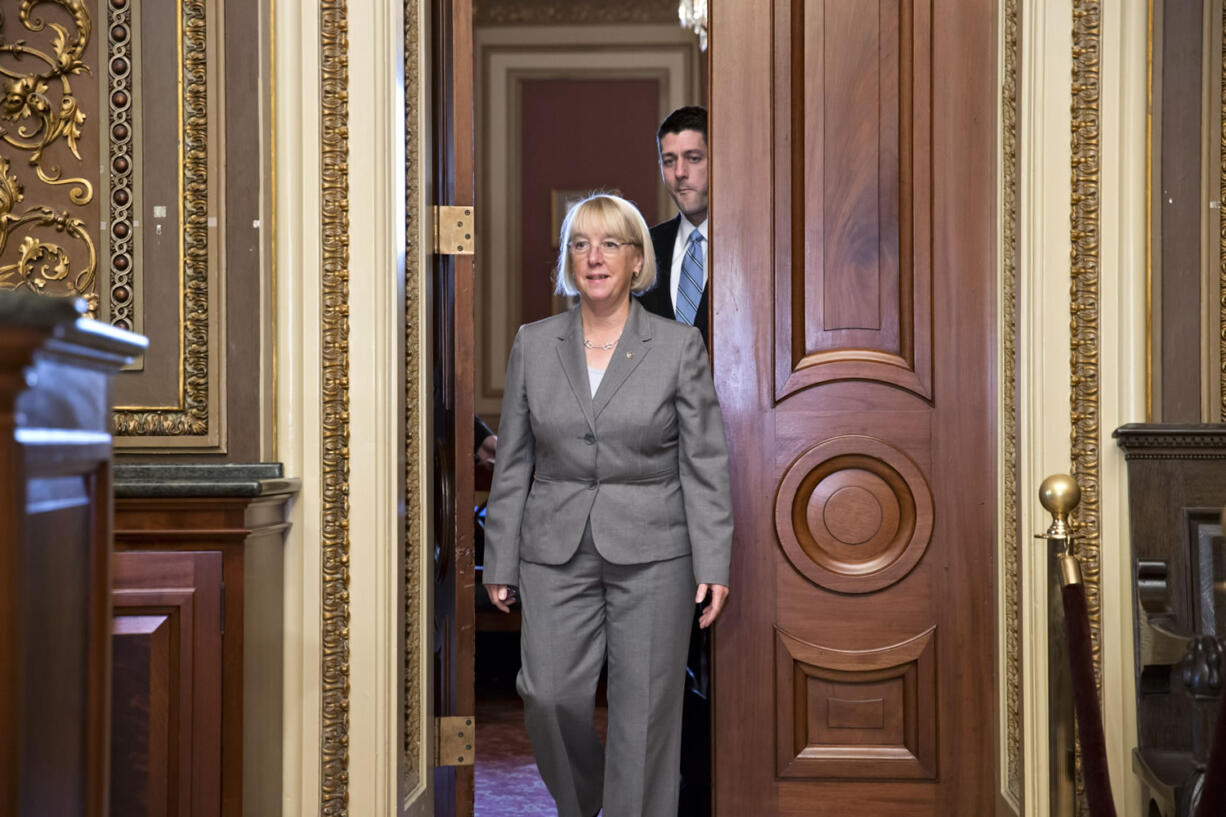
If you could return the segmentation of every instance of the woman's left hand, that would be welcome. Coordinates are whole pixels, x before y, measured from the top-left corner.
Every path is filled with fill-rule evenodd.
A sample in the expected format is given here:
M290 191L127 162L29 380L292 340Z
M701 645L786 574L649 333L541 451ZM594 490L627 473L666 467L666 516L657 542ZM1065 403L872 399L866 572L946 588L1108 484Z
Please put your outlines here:
M728 597L730 591L728 587L723 585L702 583L698 585L695 603L702 604L710 591L710 601L703 610L699 620L700 628L708 628L720 614Z

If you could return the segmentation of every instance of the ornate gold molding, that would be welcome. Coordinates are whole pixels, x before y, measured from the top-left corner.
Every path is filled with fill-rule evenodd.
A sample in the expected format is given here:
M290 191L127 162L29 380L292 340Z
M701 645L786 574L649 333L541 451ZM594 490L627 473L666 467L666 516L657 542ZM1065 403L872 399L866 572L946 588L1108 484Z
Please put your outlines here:
M613 3L602 0L570 0L561 4L553 0L474 0L473 7L474 23L478 26L636 23L671 23L680 26L676 0L623 0Z
M349 662L349 476L348 285L349 278L348 145L348 49L346 0L322 0L320 8L321 202L322 270L320 298L321 306L322 505L321 514L322 587L321 728L321 814L327 817L343 817L348 814Z
M419 296L422 274L418 237L421 219L418 183L421 162L418 154L420 114L418 101L421 81L418 65L420 47L418 29L420 0L403 0L404 27L405 229L404 338L405 460L404 605L403 773L404 790L409 790L424 777L426 759L420 739L424 718L421 680L429 669L421 663L423 626L422 601L425 590L420 566L426 542L426 531L421 529L423 487L420 483L420 425L422 408L418 393L421 372L420 305Z
M1002 91L1003 253L1002 273L1003 399L1002 425L1004 445L1003 462L1004 499L1001 542L1004 565L1004 580L1006 691L1005 722L1006 739L1005 790L1019 804L1022 796L1022 737L1021 714L1022 688L1020 623L1022 619L1020 588L1020 548L1018 470L1018 389L1017 385L1018 283L1018 128L1019 0L1006 0L1004 11L1004 82Z
M1071 274L1072 278L1071 317L1071 368L1072 474L1081 488L1081 501L1076 520L1077 544L1086 590L1096 684L1100 698L1102 663L1101 649L1100 474L1099 350L1099 243L1100 31L1100 0L1073 0L1073 36L1071 202ZM1078 814L1087 814L1079 742L1076 757Z
M134 65L131 3L127 0L112 0L108 3L106 77L108 119L109 197L109 261L110 273L107 289L109 304L107 319L111 324L126 330L137 330L138 294L135 278L136 258L134 221L137 215L135 184L135 128L133 90Z
M82 159L78 148L86 118L72 90L70 78L92 70L82 61L93 28L86 5L79 0L20 0L17 19L32 34L51 29L50 51L43 51L21 38L11 41L4 35L4 15L0 11L0 55L12 58L0 66L3 96L0 100L0 141L25 155L26 163L33 169L44 196L54 187L69 186L69 203L79 208L93 203L93 186L84 176L65 177L64 170L45 154L62 144L79 163ZM38 203L16 213L28 192L7 158L0 155L0 289L24 289L42 295L85 297L91 317L97 313L98 299L96 289L97 249L85 221L69 210ZM33 14L34 6L49 2L62 7L72 20L73 31ZM4 254L18 234L23 235L14 260L6 261ZM80 245L80 252L69 253L58 236L67 236ZM28 61L38 64L42 71L24 72Z
M119 407L114 414L114 434L121 437L207 437L210 433L210 366L208 202L208 147L207 38L206 0L183 0L179 9L181 49L181 101L180 189L183 195L180 204L181 244L181 344L180 405L168 408ZM115 95L124 91L112 91L112 105Z
M1219 207L1219 387L1220 391L1219 410L1219 421L1226 422L1226 215L1225 208ZM1219 104L1220 130L1221 141L1220 146L1221 159L1219 201L1226 202L1226 8L1224 6L1222 24L1222 49L1220 55L1220 77L1221 83Z

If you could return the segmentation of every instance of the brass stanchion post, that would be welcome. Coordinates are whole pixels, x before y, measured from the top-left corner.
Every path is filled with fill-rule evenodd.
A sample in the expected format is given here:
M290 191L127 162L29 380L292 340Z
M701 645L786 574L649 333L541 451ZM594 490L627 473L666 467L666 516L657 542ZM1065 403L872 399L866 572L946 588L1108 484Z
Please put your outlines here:
M1073 817L1076 811L1075 765L1075 717L1072 684L1069 671L1068 650L1062 589L1067 577L1080 581L1080 567L1072 554L1072 529L1068 519L1080 500L1080 488L1071 476L1059 474L1047 477L1038 489L1041 505L1053 516L1047 531L1034 537L1048 541L1047 608L1049 747L1050 814L1054 817Z
M1053 521L1046 534L1038 535L1053 544L1053 556L1058 564L1061 597L1064 619L1066 659L1082 760L1081 768L1091 817L1116 817L1108 770L1104 727L1098 695L1092 649L1092 635L1085 592L1079 564L1073 552L1073 535L1067 519L1080 500L1080 489L1072 478L1065 475L1056 475L1046 479L1040 488L1041 502L1052 513Z

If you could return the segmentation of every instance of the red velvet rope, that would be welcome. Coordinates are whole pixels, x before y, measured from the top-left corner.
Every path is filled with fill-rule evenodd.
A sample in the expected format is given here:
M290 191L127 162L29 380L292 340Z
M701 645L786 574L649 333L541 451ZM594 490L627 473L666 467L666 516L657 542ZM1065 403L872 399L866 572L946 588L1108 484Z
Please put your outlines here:
M1200 802L1196 812L1196 817L1218 817L1226 813L1226 702L1220 705L1213 742L1204 779Z
M1087 603L1083 584L1077 583L1064 586L1062 591L1079 741L1081 746L1082 767L1090 813L1091 817L1117 817L1111 792L1101 712L1095 684ZM1208 813L1222 814L1216 811Z

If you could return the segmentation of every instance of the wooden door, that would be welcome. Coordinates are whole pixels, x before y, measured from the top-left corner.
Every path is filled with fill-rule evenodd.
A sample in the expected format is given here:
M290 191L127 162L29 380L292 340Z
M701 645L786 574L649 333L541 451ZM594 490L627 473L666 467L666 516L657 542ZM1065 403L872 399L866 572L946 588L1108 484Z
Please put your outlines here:
M435 468L433 504L436 560L435 615L435 716L472 718L475 714L474 679L475 634L473 537L474 517L473 415L474 411L473 349L473 254L453 254L458 247L440 242L435 251L432 278ZM432 0L432 202L439 206L466 206L471 248L472 214L475 199L473 175L473 89L471 0ZM471 752L466 765L438 766L435 772L435 814L441 817L472 817L474 784Z
M984 0L779 0L769 5L716 0L711 27L713 361L730 441L736 527L731 606L715 632L715 806L717 815L983 815L993 813L995 726L993 617L995 485L995 3Z

